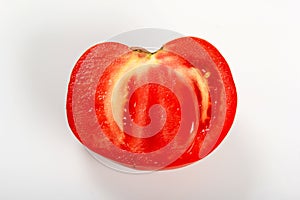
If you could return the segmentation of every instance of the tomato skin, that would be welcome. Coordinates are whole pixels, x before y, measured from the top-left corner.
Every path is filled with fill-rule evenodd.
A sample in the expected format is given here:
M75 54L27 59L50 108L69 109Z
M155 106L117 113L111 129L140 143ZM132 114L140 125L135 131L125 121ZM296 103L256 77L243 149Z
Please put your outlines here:
M176 160L170 163L157 167L144 161L140 161L135 168L143 170L161 170L172 169L188 165L203 158L213 151L224 139L232 125L235 115L237 103L237 95L235 85L228 65L225 59L215 47L206 41L202 39L194 37L184 37L169 42L161 48L168 56L172 55L186 61L188 67L193 66L201 70L202 65L207 65L205 69L212 72L200 74L207 79L209 90L208 95L212 95L212 99L220 101L218 105L211 104L212 112L208 106L207 117L198 130L191 143L182 154L178 156ZM96 73L104 73L105 69L125 54L133 52L130 48L124 45L116 43L102 43L92 47L85 52L76 64L72 72L68 88L67 101L67 116L69 125L72 131L79 141L87 147L96 152L121 164L131 167L133 165L125 157L122 161L115 158L122 155L109 146L98 149L92 143L104 144L108 144L105 138L98 138L102 142L96 142L95 137L85 136L89 133L78 132L76 124L85 123L77 120L85 120L81 118L76 118L78 111L73 109L77 105L83 103L76 100L76 96L84 96L84 89L80 90L80 86L75 87L76 82L81 78L88 80L89 77L84 77L83 73L79 70L93 74L89 71L94 65L102 69ZM129 150L127 145L133 145L139 141L128 136L127 143L119 146L115 144L117 148L123 148L123 150ZM204 129L209 128L214 126L219 127L211 134L204 134ZM101 124L101 119L107 119L102 116L96 103L96 115L98 115L99 124ZM144 154L152 151L150 145L146 144L147 151L140 150L134 153ZM201 110L201 94L197 92L199 107ZM212 90L219 89L221 94L213 94ZM138 55L141 60L146 56L142 53ZM157 53L157 59L164 59L158 55L166 55ZM92 97L97 94L96 90L90 94ZM101 127L108 130L111 129L107 125ZM211 120L211 117L220 118L220 120ZM117 63L118 67L122 68L122 63ZM226 113L219 117L218 113ZM222 82L221 86L215 82ZM84 126L89 130L88 124ZM90 64L92 67L85 67ZM202 153L201 154L201 149L205 149ZM109 140L113 141L114 137ZM147 161L147 156L144 157Z
M227 134L231 127L233 123L235 117L237 105L237 95L236 88L231 72L230 68L225 59L217 49L211 44L205 40L199 38L193 37L191 38L196 41L198 43L207 51L211 58L217 66L217 68L222 78L226 93L226 115L224 125L222 131L218 140L215 145L211 151L213 151L223 140Z

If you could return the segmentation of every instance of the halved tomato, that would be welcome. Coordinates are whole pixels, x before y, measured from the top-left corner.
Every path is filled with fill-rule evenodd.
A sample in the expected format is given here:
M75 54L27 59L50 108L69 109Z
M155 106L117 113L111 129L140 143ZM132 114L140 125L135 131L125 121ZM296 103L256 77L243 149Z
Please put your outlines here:
M159 50L151 53L141 48L131 48L122 44L111 42L101 43L87 50L81 57L74 67L68 89L67 100L67 115L69 124L74 134L87 148L96 153L128 167L143 170L156 170L176 168L190 164L205 157L219 145L229 131L234 119L237 102L237 96L235 86L228 64L216 48L204 40L193 37L183 37L168 42Z

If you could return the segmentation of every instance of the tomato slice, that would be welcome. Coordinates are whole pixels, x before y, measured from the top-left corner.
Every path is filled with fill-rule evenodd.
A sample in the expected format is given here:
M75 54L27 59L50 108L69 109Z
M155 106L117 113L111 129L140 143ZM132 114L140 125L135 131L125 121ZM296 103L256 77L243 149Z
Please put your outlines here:
M176 168L190 164L205 157L219 145L226 135L232 125L235 114L237 99L236 90L228 64L216 48L204 40L193 37L182 37L169 42L156 52L150 53L143 49L131 49L125 45L111 42L98 44L86 51L76 64L71 75L67 97L67 115L69 124L74 134L87 148L96 153L128 167L144 170L155 170Z

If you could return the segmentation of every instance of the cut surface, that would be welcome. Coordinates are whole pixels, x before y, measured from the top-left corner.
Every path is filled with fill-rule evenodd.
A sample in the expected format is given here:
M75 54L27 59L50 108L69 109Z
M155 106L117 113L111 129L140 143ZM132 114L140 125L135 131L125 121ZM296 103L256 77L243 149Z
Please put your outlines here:
M194 88L193 92L198 94L193 98L198 100L194 106L201 109L201 115L196 118L203 124L208 116L209 99L205 81L191 65L181 58L176 55L160 50L154 54L138 51L133 51L121 57L108 67L101 77L97 89L95 103L96 111L101 128L106 135L115 145L124 150L136 153L146 153L159 150L164 146L170 143L178 132L182 118L195 121L188 115L182 116L181 109L181 105L176 96L185 96L185 93L192 91L183 91L182 89L187 83L190 88ZM149 110L155 105L160 105L164 111L158 110L150 119ZM199 108L199 100L202 106ZM151 137L147 137L150 133Z
M67 114L70 127L77 138L87 147L96 153L126 166L143 170L153 170L177 168L194 162L206 156L217 147L226 135L230 128L235 114L236 104L236 95L235 88L229 68L225 60L217 50L210 44L198 38L185 37L171 41L153 54L140 49L131 49L124 45L116 43L102 43L91 48L80 58L73 70L68 90L67 103Z

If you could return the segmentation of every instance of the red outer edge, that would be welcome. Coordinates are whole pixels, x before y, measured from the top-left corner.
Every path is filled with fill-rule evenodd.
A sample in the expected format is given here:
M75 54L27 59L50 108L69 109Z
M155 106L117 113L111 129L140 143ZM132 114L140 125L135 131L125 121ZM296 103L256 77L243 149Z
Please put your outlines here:
M82 143L78 133L77 132L73 116L72 102L73 90L74 85L76 78L76 76L81 66L81 64L86 58L93 49L97 47L97 45L94 45L85 52L76 63L71 73L71 74L68 86L67 97L66 110L69 127L70 127L73 133L80 142Z
M114 54L109 54L111 61L112 61L122 54L130 50L129 49L126 45L114 42L106 42L104 43L100 43L93 46L88 49L79 59L76 63L72 71L69 82L67 94L66 112L69 125L73 133L80 142L82 143L82 141L76 129L76 127L73 115L73 110L72 108L73 104L72 97L73 99L73 94L74 84L76 80L76 76L77 76L79 70L82 66L89 55L95 53L100 53L103 55L107 53L106 50L110 49L107 47L111 46L120 45L119 51L115 51ZM98 48L102 49L103 50L101 52Z
M212 152L223 140L232 126L235 116L237 104L237 96L236 89L232 76L229 66L225 59L221 54L213 45L206 41L202 39L194 37L190 37L202 46L207 52L210 56L213 61L216 65L224 84L226 96L226 115L223 128L219 138L216 143L215 145L210 152Z

